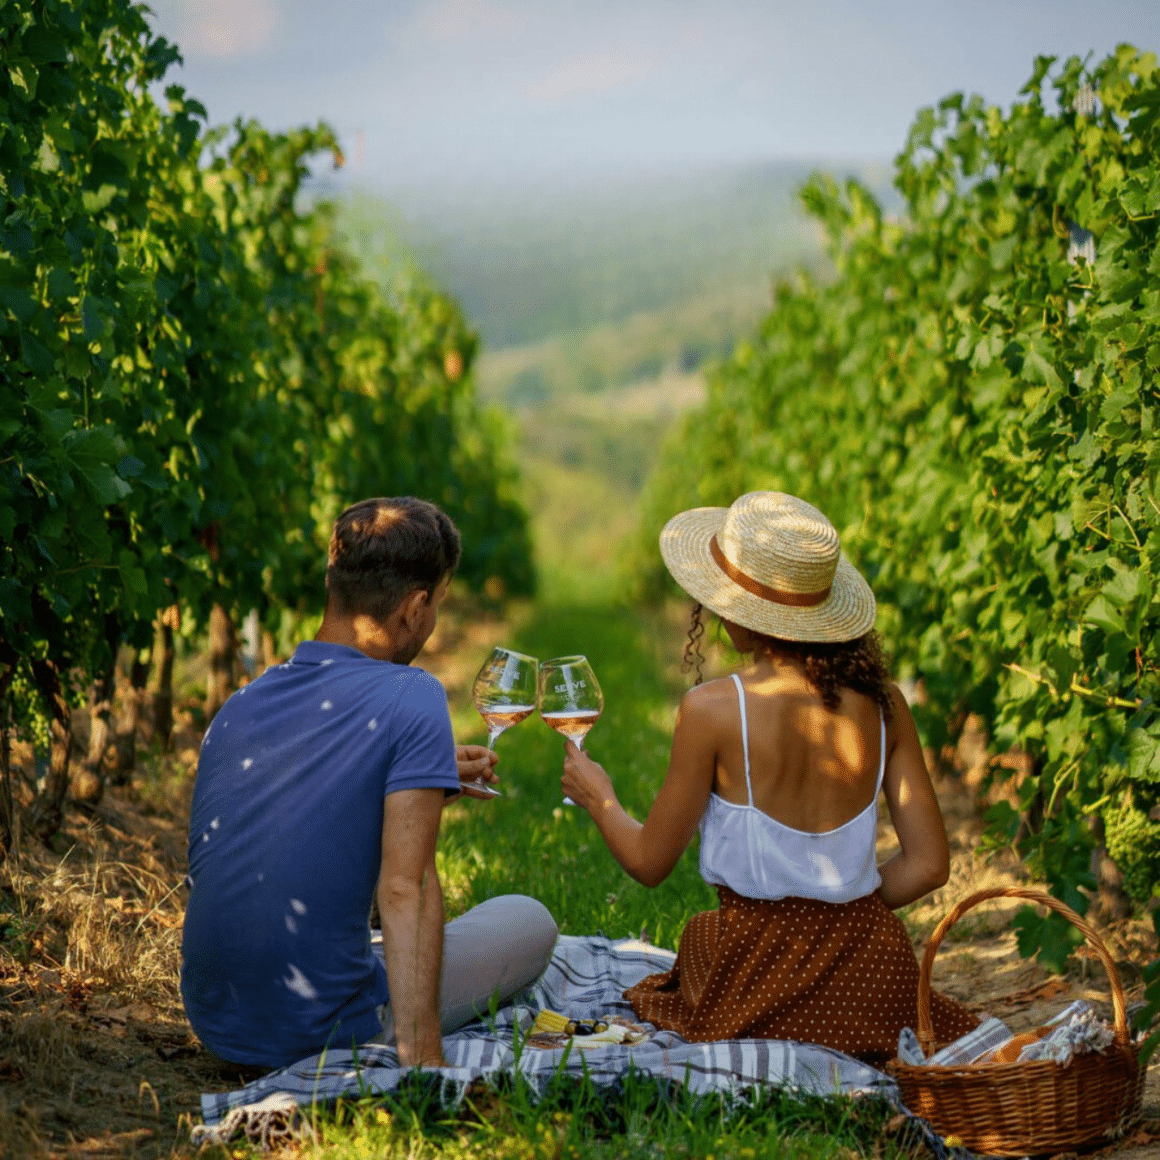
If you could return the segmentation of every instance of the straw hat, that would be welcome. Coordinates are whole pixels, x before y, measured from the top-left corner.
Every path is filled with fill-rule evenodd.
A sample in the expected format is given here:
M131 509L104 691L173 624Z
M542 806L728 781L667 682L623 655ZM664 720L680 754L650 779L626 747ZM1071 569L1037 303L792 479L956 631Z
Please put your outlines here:
M660 534L660 550L671 575L686 592L723 618L763 634L789 640L809 642L843 642L862 636L874 626L877 603L867 582L841 551L837 531L822 512L799 498L779 492L763 491L741 495L729 508L711 507L694 509L672 517Z

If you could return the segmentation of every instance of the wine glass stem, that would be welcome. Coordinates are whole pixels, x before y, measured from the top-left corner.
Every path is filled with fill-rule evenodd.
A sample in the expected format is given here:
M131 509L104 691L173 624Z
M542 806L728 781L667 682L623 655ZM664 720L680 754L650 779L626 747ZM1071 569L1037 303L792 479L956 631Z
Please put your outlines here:
M572 798L565 796L562 804L570 806L574 806L576 804ZM579 749L583 750L585 737L581 736L575 743Z
M504 731L503 727L498 729L493 729L489 731L488 744L488 749L493 749L495 742Z

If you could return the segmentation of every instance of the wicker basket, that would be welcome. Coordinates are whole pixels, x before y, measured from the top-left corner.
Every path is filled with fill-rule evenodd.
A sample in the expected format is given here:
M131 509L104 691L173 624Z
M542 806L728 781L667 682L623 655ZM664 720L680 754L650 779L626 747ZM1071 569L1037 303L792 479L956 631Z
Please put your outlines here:
M1110 980L1114 1015L1114 1041L1104 1052L1076 1055L1066 1067L1047 1060L955 1066L913 1066L896 1059L887 1068L897 1081L904 1106L930 1123L944 1136L958 1136L971 1151L1002 1156L1017 1156L1073 1150L1096 1143L1108 1143L1132 1128L1139 1118L1144 1075L1129 1034L1123 991L1116 966L1096 931L1068 906L1042 891L1018 888L995 888L974 893L957 904L937 926L923 954L918 989L918 1037L928 1055L934 1047L931 1013L931 976L935 953L949 928L967 911L989 899L1002 897L1023 899L1052 909L1076 925L1099 956Z

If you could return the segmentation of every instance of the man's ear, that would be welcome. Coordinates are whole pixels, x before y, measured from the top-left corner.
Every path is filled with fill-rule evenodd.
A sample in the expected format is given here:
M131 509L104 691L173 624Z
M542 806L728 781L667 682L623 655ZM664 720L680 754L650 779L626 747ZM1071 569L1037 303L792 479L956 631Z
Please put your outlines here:
M400 617L408 630L414 629L425 612L431 596L424 588L416 588L409 592L400 603L399 610Z

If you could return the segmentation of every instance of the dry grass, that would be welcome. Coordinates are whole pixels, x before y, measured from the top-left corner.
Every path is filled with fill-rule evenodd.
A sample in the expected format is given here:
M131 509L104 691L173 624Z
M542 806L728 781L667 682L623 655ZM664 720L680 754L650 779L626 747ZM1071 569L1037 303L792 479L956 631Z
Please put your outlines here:
M72 810L53 851L27 838L0 867L0 1158L87 1156L182 1156L198 1091L224 1085L220 1065L199 1048L183 1016L179 992L180 940L185 901L185 827L192 781L189 755L197 750L190 715L184 714L175 741L176 755L153 753L142 762L134 788L111 791L91 815ZM17 778L17 791L27 791L26 779ZM17 761L27 757L17 746Z
M161 1010L178 1010L177 983L180 964L180 931L184 910L182 884L185 869L130 836L90 822L66 855L54 864L48 850L23 851L6 865L0 880L9 927L16 933L0 946L0 970L7 978L34 968L50 976L48 981L72 995L114 992L125 1000L151 1003ZM114 816L106 806L105 818Z
M34 1084L59 1088L68 1086L71 1066L76 1057L71 1029L67 1023L45 1012L35 1012L16 1017L8 1033L10 1063Z
M0 1158L15 1160L38 1160L49 1155L48 1149L40 1137L40 1124L34 1107L23 1102L12 1108L0 1103Z

